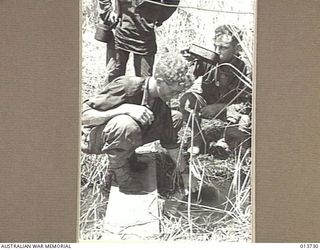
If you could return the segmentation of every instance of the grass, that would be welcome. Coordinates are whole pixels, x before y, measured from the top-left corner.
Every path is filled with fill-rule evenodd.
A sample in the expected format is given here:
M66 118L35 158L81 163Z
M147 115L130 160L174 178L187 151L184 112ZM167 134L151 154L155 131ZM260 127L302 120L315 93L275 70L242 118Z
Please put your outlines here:
M251 230L252 209L251 202L251 157L249 151L244 152L238 147L226 160L219 160L207 154L200 155L192 159L190 163L194 173L199 177L202 188L210 186L213 190L211 194L223 204L215 204L197 200L198 195L183 198L181 194L167 187L162 189L160 193L160 206L162 210L161 223L161 234L151 240L172 241L183 240L230 242L251 242ZM213 30L217 25L227 22L239 26L244 32L244 38L242 44L244 49L242 55L248 66L252 68L253 28L253 17L240 15L195 11L180 9L156 31L159 54L167 50L175 52L188 47L193 42L212 50ZM103 221L108 202L110 180L105 175L108 162L106 155L91 155L81 154L80 234L80 240L97 240L103 232ZM83 0L83 25L82 76L83 80L82 89L82 98L85 99L95 94L102 89L106 72L105 65L106 45L94 40L94 25L97 16L96 7L96 1L90 0ZM181 0L181 5L210 8L208 9L244 10L242 3L235 0L203 0L195 2L194 0ZM165 158L159 160L159 164L166 168L170 165ZM182 129L180 136L185 142L191 135L189 130L183 137ZM245 85L252 87L251 79L246 79ZM173 99L172 106L178 106L178 99ZM173 179L167 179L161 184L166 185ZM253 1L248 0L248 9ZM217 126L225 126L217 121ZM156 142L155 148L161 150ZM132 73L132 67L127 70ZM201 125L206 127L206 122Z
M165 197L161 196L159 205L163 212L161 221L161 234L151 240L194 240L201 241L206 240L217 241L238 242L242 241L247 242L251 240L251 207L250 194L251 166L250 157L246 154L242 156L239 154L224 160L219 160L207 155L202 155L195 157L193 165L203 178L203 186L213 184L216 188L218 194L211 194L225 197L221 205L214 206L197 201L195 196L189 202L182 197L181 193L171 193ZM81 209L80 228L82 240L95 240L99 238L103 232L103 223L104 215L108 202L108 180L103 175L107 161L106 156L91 156L82 154L82 168ZM187 217L190 212L191 218Z
M225 201L220 205L215 206L199 204L196 199L191 202L173 198L178 209L165 211L164 216L164 220L162 223L163 233L159 239L174 240L206 240L234 242L242 241L247 242L251 240L251 208L250 193L251 189L250 184L250 172L251 166L247 155L242 156L242 158L222 160L216 160L207 155L201 155L195 159L194 167L202 174L204 170L204 185L210 185L214 184L218 193ZM187 214L191 213L191 219Z

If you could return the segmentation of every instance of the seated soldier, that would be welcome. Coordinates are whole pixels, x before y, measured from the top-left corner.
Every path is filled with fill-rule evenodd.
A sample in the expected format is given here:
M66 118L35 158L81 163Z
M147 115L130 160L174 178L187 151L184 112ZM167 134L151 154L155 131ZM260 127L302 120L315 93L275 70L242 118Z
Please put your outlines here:
M155 72L153 77L146 77L124 76L118 77L107 85L102 92L84 102L82 113L82 151L86 153L95 154L107 154L109 163L108 170L113 172L120 191L124 193L138 193L142 190L142 185L140 181L131 176L132 158L134 158L135 149L142 145L156 140L160 140L161 145L165 148L172 159L177 165L177 170L183 173L186 168L186 164L183 158L179 156L179 145L177 142L177 133L181 126L182 122L182 114L178 111L173 111L167 106L166 102L172 97L191 85L193 79L193 75L188 73L188 65L184 58L171 55L164 55L160 60L156 67ZM185 172L182 177L184 183L187 184L188 176ZM192 186L193 190L196 186Z
M225 145L229 145L231 150L238 147L241 143L247 147L250 145L248 126L251 120L248 115L251 92L249 88L244 84L246 76L246 68L245 64L239 57L239 52L241 48L239 42L242 38L242 33L237 27L229 25L221 25L215 31L215 44L214 42L215 51L219 57L216 63L211 64L198 59L194 59L194 74L196 78L195 83L180 99L180 108L183 114L185 120L187 120L191 110L195 111L198 122L200 124L201 118L212 119L218 118L227 123L225 131L220 131L219 135L211 135L206 139L218 141L218 144L211 143L211 152L215 151L215 146L221 146L229 150L229 148ZM197 134L193 148L188 150L190 153L197 154L204 151L204 145L200 135L199 128L195 126L195 134ZM206 133L204 137L208 137Z

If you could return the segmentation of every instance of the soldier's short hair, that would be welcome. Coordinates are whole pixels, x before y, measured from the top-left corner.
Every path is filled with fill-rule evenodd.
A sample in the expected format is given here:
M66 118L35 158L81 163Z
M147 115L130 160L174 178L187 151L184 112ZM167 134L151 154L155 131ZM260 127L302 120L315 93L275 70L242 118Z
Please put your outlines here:
M225 40L229 40L233 45L237 45L241 41L243 37L243 33L237 26L233 25L226 24L224 25L218 26L215 30L215 40L221 39Z
M167 53L162 54L158 62L156 63L154 72L153 76L157 79L157 78L161 78L164 81L169 85L173 85L177 83L187 85L184 87L187 87L191 85L191 84L188 72L189 70L189 64L187 60L180 54L167 52Z

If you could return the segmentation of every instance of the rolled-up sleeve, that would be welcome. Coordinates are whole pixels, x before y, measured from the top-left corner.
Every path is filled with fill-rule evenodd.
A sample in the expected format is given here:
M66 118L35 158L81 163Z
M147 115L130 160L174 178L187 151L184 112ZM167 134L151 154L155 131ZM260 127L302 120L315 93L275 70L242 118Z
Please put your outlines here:
M114 85L109 87L99 94L91 98L87 101L87 105L94 109L103 111L108 110L117 106L120 104L124 103L126 94L122 85Z
M135 96L141 96L141 94L136 94L141 92L141 88L146 78L136 77L123 76L117 78L111 82L106 86L104 90L97 95L89 99L86 103L92 108L97 110L104 111L114 108L124 103L128 102Z

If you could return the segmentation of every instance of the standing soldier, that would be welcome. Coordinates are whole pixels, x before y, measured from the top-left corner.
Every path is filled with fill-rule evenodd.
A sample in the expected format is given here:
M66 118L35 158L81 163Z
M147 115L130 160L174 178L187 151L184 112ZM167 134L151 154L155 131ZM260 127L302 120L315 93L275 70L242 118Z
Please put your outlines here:
M115 24L114 39L111 38L107 45L107 55L106 59L107 67L107 72L106 83L108 83L120 76L125 75L127 63L131 52L133 55L135 75L138 76L151 76L153 68L155 56L157 49L155 30L155 27L160 25L174 12L175 8L166 8L162 7L161 9L156 5L150 4L146 5L139 4L143 1L119 0L114 0L113 4L111 0L99 0L100 12L99 16L102 22L109 27L113 27ZM172 2L180 2L176 0ZM109 33L112 37L114 35Z

